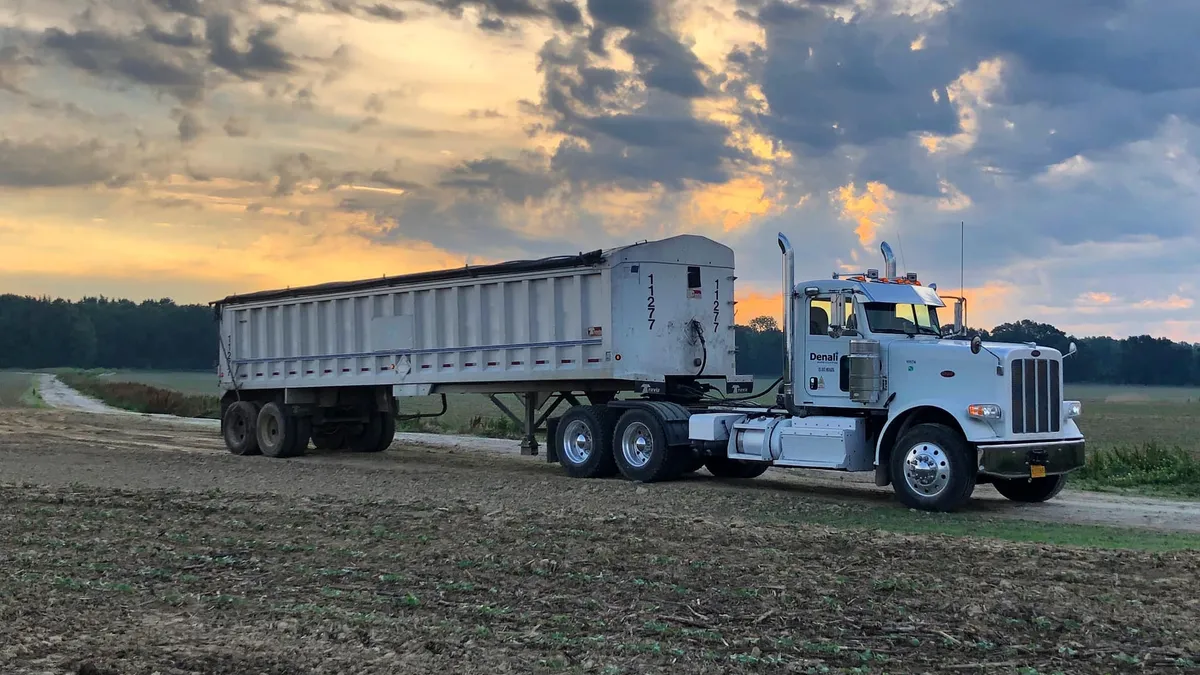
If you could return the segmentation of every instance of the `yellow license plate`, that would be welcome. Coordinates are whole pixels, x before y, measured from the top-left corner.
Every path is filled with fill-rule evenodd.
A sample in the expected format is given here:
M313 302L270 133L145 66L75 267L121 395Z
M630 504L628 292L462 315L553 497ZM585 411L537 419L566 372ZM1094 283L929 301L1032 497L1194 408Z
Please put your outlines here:
M1044 466L1040 465L1031 465L1031 478L1041 478L1046 476L1046 470Z

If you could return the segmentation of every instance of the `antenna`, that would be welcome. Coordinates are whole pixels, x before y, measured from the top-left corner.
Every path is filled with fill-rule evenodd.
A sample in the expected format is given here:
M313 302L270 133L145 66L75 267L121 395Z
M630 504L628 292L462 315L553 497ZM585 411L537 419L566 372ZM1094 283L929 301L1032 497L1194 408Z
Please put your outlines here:
M965 221L960 221L960 297L965 297Z

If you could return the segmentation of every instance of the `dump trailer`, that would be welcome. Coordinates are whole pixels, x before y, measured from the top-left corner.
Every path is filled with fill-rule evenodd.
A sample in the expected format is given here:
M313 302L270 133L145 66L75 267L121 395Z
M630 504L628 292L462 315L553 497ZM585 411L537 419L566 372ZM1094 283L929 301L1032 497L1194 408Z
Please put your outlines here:
M1063 399L1063 353L1038 345L965 340L965 298L955 298L953 325L942 326L937 311L947 306L933 284L925 287L913 272L897 277L891 249L883 242L884 275L875 268L796 284L793 247L782 232L777 239L783 258L784 374L768 390L752 394L753 377L737 374L734 332L734 257L732 249L702 236L684 235L589 253L231 296L212 304L220 324L219 376L222 389L222 434L231 453L289 457L314 447L376 453L390 446L405 397L436 396L462 392L486 395L525 429L522 454L539 454L535 433L545 425L549 441L545 458L578 479L618 475L640 482L664 481L704 468L718 478L752 479L771 467L874 472L876 485L891 485L901 503L916 509L950 511L966 503L977 484L990 483L1008 499L1029 502L1049 500L1061 490L1069 473L1084 465L1085 441L1076 423L1081 403ZM495 396L515 393L524 403L523 416L517 416ZM778 383L775 401L762 401Z

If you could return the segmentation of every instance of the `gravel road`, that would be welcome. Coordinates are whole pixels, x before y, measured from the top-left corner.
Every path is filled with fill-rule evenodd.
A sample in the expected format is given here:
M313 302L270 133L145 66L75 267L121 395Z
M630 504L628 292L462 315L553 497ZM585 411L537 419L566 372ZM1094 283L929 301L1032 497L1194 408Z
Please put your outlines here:
M265 458L235 458L223 449L215 420L192 420L160 415L144 415L113 409L70 388L52 375L40 375L36 385L44 401L55 409L48 417L44 414L22 415L23 422L37 429L22 429L22 433L40 433L48 436L44 451L35 457L0 454L0 469L4 476L34 482L46 480L135 487L146 483L205 489L211 485L202 477L219 473L212 466L242 467L222 479L236 482L260 469L297 481L283 489L305 490L304 476L316 473L312 480L317 492L327 492L324 486L335 485L334 493L355 489L320 476L327 469L335 475L349 467L379 471L399 470L401 465L389 458L395 451L371 458L316 454L288 461L286 469ZM1200 532L1200 502L1101 494L1067 489L1051 502L1035 505L1011 504L988 486L979 486L970 509L996 517L1193 532ZM773 469L743 488L822 499L891 503L891 488L876 488L869 474ZM520 457L518 441L432 434L397 433L396 444L433 450L503 455L503 465L512 470L560 473L539 457ZM172 478L178 455L214 455L188 472L191 478L183 482ZM166 454L159 459L139 457L135 467L123 467L113 450L140 451L148 449ZM718 489L715 482L706 483L697 489ZM580 483L580 490L588 490L588 483ZM370 480L361 485L370 491Z

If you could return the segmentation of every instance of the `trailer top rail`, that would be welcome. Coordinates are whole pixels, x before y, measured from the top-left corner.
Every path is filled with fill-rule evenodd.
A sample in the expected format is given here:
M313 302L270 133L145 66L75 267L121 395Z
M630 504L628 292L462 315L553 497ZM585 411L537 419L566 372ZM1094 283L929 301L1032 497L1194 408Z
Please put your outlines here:
M470 278L476 278L600 265L608 256L602 249L592 251L575 255L552 256L539 259L508 261L486 265L446 269L350 281L330 282L321 284L232 295L208 304L218 310L223 306L263 302L320 294L381 289L415 283L427 283Z

